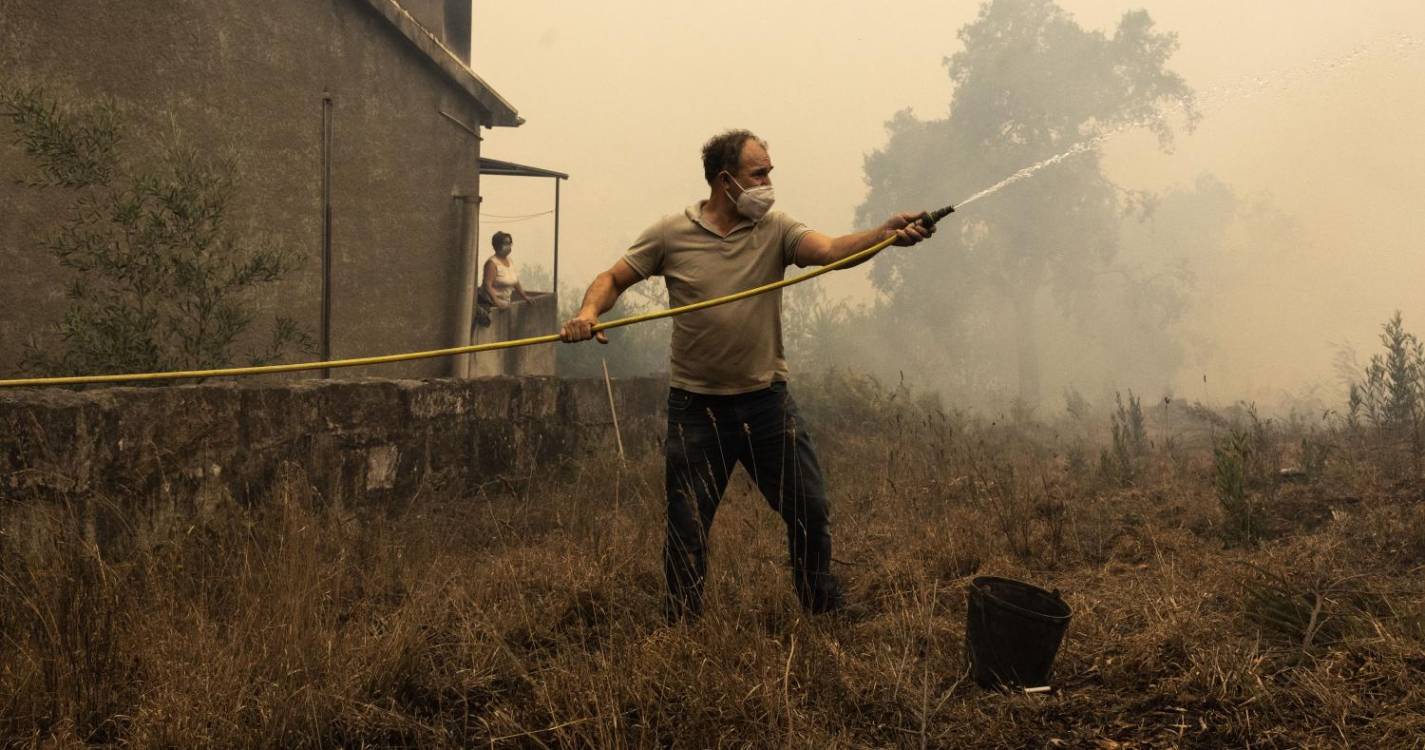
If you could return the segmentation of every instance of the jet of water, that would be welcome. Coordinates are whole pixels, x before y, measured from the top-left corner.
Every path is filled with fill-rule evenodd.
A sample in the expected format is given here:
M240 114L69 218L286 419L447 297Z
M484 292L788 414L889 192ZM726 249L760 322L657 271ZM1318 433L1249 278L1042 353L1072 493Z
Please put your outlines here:
M1029 177L1046 167L1056 164L1095 147L1109 136L1107 132L1088 140L1081 142L1064 152L1050 157L1020 170L997 183L976 193L955 204L956 211L982 198L993 194L1006 187Z

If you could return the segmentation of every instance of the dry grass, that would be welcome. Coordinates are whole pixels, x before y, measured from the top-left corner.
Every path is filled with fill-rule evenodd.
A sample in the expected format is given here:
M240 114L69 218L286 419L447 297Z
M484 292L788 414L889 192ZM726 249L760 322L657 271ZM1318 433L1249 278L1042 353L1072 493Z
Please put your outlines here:
M1371 447L1332 433L1338 445L1311 481L1254 489L1260 533L1247 542L1226 532L1215 486L1209 422L1159 409L1148 420L1155 444L1131 487L1087 473L1064 456L1087 433L1107 439L1107 425L991 424L957 416L863 381L844 379L802 389L832 488L838 569L850 585L852 612L810 620L797 610L785 564L784 533L746 480L736 480L714 530L708 616L693 626L666 627L660 620L662 505L660 456L590 462L478 496L351 513L332 508L294 482L264 507L146 537L159 542L98 548L85 540L90 508L5 506L0 574L0 741L10 746L265 747L456 746L514 747L1417 747L1425 745L1425 585L1425 506L1415 485L1394 482L1371 460ZM1016 576L1061 589L1076 612L1056 668L1056 692L1045 695L986 694L964 677L964 584L977 573ZM1289 462L1299 435L1277 434Z

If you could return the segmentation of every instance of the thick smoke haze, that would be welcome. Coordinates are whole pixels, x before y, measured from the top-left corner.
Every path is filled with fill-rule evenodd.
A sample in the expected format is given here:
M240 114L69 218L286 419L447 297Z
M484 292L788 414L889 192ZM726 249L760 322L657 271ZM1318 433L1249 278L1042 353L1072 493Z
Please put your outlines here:
M1380 324L1398 307L1413 330L1425 331L1425 212L1419 207L1425 196L1425 6L1413 0L1380 0L1366 4L1165 0L1136 4L1088 0L1061 1L1081 26L1111 34L1123 12L1142 7L1161 31L1178 34L1179 49L1167 64L1197 92L1204 118L1193 133L1179 130L1173 150L1165 154L1147 130L1124 132L1103 145L1105 172L1122 187L1156 193L1165 201L1217 184L1230 193L1236 205L1228 226L1209 211L1195 227L1192 210L1173 216L1174 226L1126 233L1125 254L1152 252L1154 232L1209 237L1221 230L1220 241L1177 248L1190 272L1186 307L1170 333L1180 346L1173 371L1136 373L1072 363L1046 344L1044 394L1048 405L1068 383L1090 394L1126 387L1216 402L1251 399L1270 404L1311 391L1331 403L1342 397L1332 365L1339 344L1371 352ZM697 149L710 134L728 127L749 127L770 141L780 208L828 234L848 231L867 193L863 159L887 143L886 121L907 107L922 120L945 117L953 89L942 60L963 48L955 33L978 16L979 2L870 4L725 2L699 13L679 4L644 2L574 3L530 0L476 5L472 66L520 110L525 126L485 132L484 154L570 172L563 190L560 275L567 294L576 294L652 220L705 196ZM491 177L483 183L482 234L512 231L522 263L549 265L553 226L547 217L515 222L492 217L534 214L553 207L548 182ZM863 267L818 280L830 298L866 303L876 294ZM905 210L935 207L967 196L927 195ZM985 201L1014 201L1013 189ZM910 252L937 252L934 243Z

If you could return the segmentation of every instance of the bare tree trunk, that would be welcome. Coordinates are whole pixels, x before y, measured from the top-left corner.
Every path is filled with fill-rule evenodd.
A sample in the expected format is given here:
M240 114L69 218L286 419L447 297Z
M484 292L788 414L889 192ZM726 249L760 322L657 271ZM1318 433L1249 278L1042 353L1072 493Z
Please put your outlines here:
M1024 405L1032 409L1038 406L1040 395L1040 367L1035 316L1035 292L1032 288L1016 291L1013 296L1018 369L1018 396Z

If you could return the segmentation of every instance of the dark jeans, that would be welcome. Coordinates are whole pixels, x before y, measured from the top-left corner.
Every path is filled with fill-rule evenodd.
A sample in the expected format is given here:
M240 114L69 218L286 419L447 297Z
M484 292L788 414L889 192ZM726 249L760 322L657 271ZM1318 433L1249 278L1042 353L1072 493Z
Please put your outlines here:
M709 396L672 388L669 395L666 452L667 532L663 559L668 590L666 613L671 619L700 614L707 566L707 537L732 470L740 463L753 479L770 506L781 515L786 525L795 590L803 607L815 614L837 608L843 603L839 584L830 572L831 552L828 506L822 473L810 438L784 382L758 392L728 396Z

